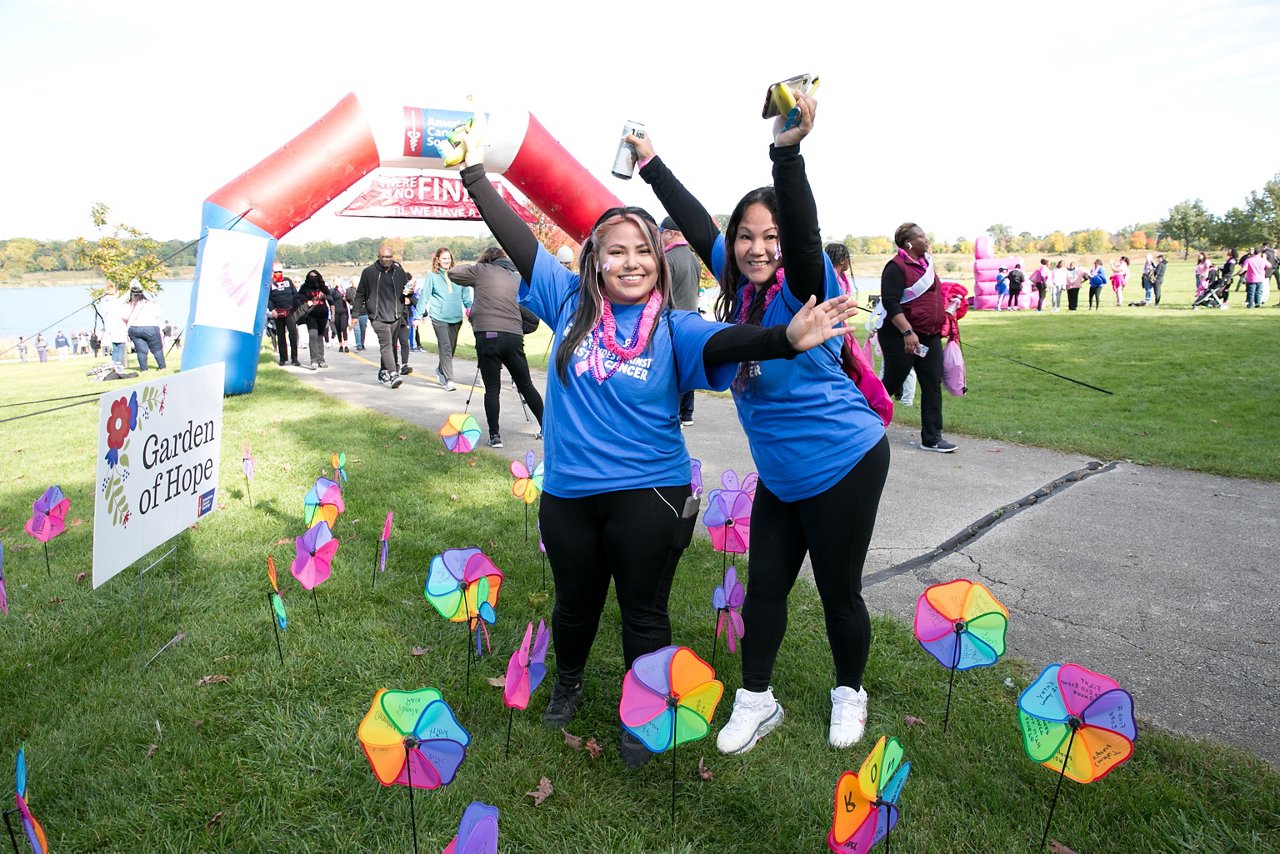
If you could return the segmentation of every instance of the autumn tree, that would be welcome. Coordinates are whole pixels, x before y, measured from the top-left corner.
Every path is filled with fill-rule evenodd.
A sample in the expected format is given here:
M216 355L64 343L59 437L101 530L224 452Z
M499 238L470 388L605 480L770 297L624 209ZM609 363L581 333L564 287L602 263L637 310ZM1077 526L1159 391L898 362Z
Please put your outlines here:
M141 230L123 223L109 224L110 210L104 203L94 203L91 208L91 219L99 237L94 243L81 237L76 238L77 253L89 269L94 269L118 291L127 289L131 280L137 278L146 290L153 293L159 290L157 277L168 273L159 256L159 243ZM96 299L107 293L105 287L90 287L91 296Z
M1184 260L1188 259L1189 251L1193 243L1199 245L1209 236L1214 218L1205 210L1202 200L1197 198L1194 202L1190 200L1184 200L1171 208L1167 217L1160 222L1160 229L1174 239L1181 241L1184 247Z
M1251 193L1246 203L1246 210L1251 220L1257 240L1267 242L1274 246L1280 241L1280 172L1264 185L1261 191Z
M1008 253L1012 247L1012 243L1013 235L1012 230L1009 226L997 223L990 226L986 231L993 239L997 251L1001 253Z

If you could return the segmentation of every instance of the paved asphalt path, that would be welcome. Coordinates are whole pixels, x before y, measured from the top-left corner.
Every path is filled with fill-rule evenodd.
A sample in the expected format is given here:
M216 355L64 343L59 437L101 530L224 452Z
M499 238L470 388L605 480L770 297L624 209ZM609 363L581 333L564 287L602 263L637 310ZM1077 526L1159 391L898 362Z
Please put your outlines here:
M1280 602L1274 577L1280 574L1280 485L1141 466L980 439L949 435L961 448L952 456L920 451L917 430L891 426L892 464L863 578L869 609L910 620L919 594L929 584L961 577L984 581L1010 610L1009 653L1038 668L1053 661L1074 661L1111 676L1133 694L1138 718L1179 733L1225 741L1280 765ZM376 383L376 350L342 355L329 347L327 370L287 369L328 395L436 430L449 413L462 410L476 370L475 362L456 361L457 392L446 392L434 382L435 354L413 353L414 372L398 390ZM704 462L704 481L714 485L727 467L742 474L753 466L730 399L699 394L693 426L684 432L691 454ZM503 454L513 459L535 445L536 424L528 422L508 381L502 393ZM483 389L477 384L470 408L484 426ZM535 371L535 384L545 389L546 376Z

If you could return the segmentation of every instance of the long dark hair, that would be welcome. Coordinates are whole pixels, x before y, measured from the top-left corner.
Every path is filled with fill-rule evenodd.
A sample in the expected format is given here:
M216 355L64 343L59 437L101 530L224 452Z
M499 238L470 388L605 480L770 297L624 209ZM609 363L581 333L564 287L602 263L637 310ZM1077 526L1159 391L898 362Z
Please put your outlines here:
M737 293L744 275L739 268L733 247L736 233L748 208L756 204L763 205L770 213L776 226L778 215L777 195L773 186L764 186L748 192L737 204L731 214L725 232L725 260L719 280L720 292L715 303L716 318L723 322L732 322L737 306ZM753 300L746 322L759 325L763 313L764 299Z
M567 385L569 376L568 365L575 350L600 322L603 314L603 278L598 249L610 230L625 221L630 221L639 227L657 263L657 281L655 288L663 296L663 309L670 308L670 275L661 246L656 222L647 211L634 205L608 209L599 217L582 246L579 257L579 297L569 331L562 340L555 356L556 372L562 383Z

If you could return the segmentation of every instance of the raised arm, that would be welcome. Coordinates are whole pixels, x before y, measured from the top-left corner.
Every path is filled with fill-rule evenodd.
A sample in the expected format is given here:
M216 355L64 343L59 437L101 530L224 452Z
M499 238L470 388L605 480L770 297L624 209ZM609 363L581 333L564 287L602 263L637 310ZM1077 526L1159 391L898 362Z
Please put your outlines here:
M821 301L825 296L825 265L827 260L823 248L816 205L800 151L800 143L812 130L816 115L817 102L808 95L796 94L797 106L801 114L798 126L785 130L778 129L774 145L770 147L774 184L778 202L778 226L787 286L798 301L803 302L812 296Z
M533 268L539 245L536 238L520 217L507 205L487 178L483 163L466 166L461 173L462 181L490 229L525 281L532 281Z

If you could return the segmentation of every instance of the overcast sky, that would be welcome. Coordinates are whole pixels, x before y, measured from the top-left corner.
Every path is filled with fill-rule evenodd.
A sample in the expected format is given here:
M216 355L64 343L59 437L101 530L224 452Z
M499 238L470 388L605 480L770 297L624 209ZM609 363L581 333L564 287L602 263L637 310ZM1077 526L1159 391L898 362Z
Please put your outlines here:
M621 182L608 175L623 120L643 121L667 163L712 212L728 212L743 192L769 181L769 124L758 116L767 84L805 70L822 76L817 128L803 145L825 235L888 234L903 220L914 220L941 237L973 236L997 221L1033 233L1096 227L1110 229L1163 216L1174 202L1199 197L1219 215L1280 171L1280 2L1227 2L861 3L818 8L777 2L654 4L587 2L531 3L315 2L291 5L237 0L197 4L136 0L0 0L0 80L5 80L0 144L0 238L90 236L89 206L101 200L121 219L161 239L197 237L202 200L310 125L349 92L401 97L406 105L456 107L471 93L488 107L527 109L622 200L661 211L642 181ZM464 234L459 223L337 218L335 202L289 234L286 243L392 234Z

